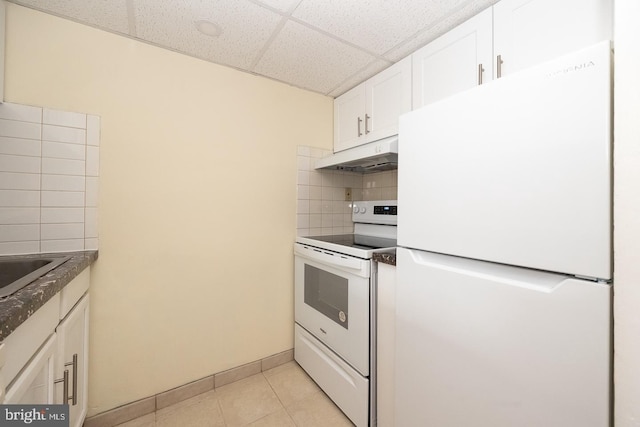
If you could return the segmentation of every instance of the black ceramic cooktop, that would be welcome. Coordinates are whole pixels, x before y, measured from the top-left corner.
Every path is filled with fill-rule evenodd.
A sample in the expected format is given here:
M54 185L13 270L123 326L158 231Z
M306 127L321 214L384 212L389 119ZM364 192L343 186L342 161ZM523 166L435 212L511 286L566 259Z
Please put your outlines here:
M354 234L345 234L341 235L310 236L307 239L311 239L349 247L367 249L375 249L395 247L397 242L395 239L376 237Z

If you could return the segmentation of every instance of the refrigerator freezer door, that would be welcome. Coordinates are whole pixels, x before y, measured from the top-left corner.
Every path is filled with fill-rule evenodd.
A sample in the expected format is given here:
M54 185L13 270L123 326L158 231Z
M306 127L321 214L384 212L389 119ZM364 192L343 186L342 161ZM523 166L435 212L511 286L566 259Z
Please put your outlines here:
M573 279L566 276L399 248L397 252L396 347L396 388L395 425L404 427L421 426L456 427L464 426L485 427L607 427L609 423L610 382L610 313L611 289L609 285Z
M401 117L400 121L398 202L401 208L398 214L398 245L406 247L538 269L606 279L611 278L611 67L609 41L526 71L520 72L424 107Z

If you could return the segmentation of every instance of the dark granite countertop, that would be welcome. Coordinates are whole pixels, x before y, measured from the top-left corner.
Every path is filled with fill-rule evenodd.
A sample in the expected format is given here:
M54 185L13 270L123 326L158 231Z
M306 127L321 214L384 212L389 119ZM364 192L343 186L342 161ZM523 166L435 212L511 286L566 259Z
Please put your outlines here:
M372 259L377 262L391 265L395 266L396 264L396 255L395 250L391 253L374 253Z
M36 259L52 255L65 255L72 256L69 260L59 266L13 294L0 299L0 343L37 310L58 293L81 272L98 258L98 251L87 251L50 254L38 254L3 256L2 259Z

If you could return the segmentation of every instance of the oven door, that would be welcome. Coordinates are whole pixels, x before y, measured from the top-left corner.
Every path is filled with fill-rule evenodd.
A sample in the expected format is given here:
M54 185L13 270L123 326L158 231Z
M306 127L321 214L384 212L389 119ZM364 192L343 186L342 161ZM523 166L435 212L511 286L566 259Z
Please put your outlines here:
M294 251L295 255L295 321L342 358L366 378L369 374L370 274L371 265L370 261L316 248L296 242Z

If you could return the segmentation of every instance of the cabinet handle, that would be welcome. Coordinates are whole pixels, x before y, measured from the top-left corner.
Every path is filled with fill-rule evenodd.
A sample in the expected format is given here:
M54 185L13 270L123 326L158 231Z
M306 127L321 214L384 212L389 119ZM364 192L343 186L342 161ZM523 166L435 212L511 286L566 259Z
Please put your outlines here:
M55 380L54 383L55 384L62 382L63 384L63 404L67 403L69 399L68 397L69 387L69 370L65 369L63 374L63 378Z
M73 383L72 386L72 396L69 396L66 392L65 394L67 397L67 402L70 398L74 407L77 403L78 377L78 357L77 353L73 355L72 362L66 363L65 362L65 366L72 366ZM67 375L68 377L68 370Z
M361 127L362 120L359 116L357 119L357 123L358 137L362 136Z
M497 78L501 78L502 72L502 67L503 61L501 55L497 55L497 61L496 59L497 67Z
M65 369L63 374L63 378L54 381L55 384L62 382L63 384L63 404L67 404L71 399L73 407L77 404L78 384L78 357L77 353L73 355L72 361L64 364L65 367L72 366L72 376L73 374L72 383L72 394L73 395L69 396L69 370Z
M368 128L369 119L370 121L371 117L367 114L365 114L365 134L368 134L370 132Z
M483 75L484 69L481 63L479 64L478 65L478 85L482 85L483 83Z

